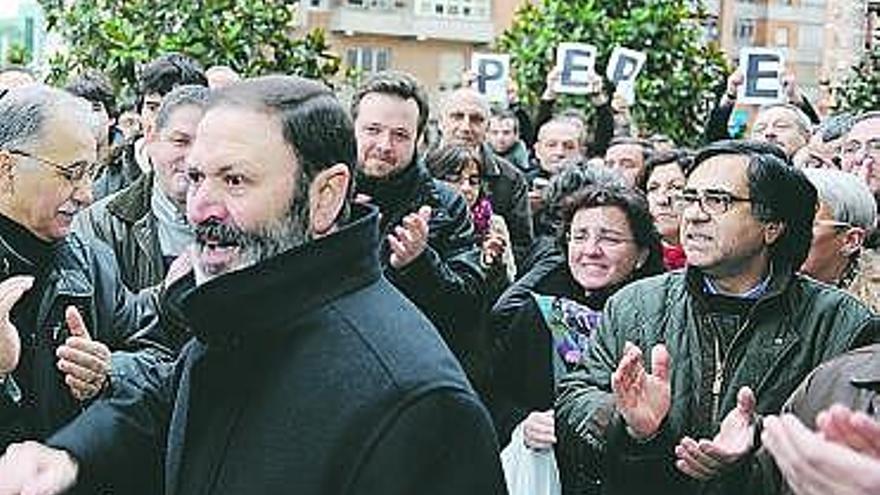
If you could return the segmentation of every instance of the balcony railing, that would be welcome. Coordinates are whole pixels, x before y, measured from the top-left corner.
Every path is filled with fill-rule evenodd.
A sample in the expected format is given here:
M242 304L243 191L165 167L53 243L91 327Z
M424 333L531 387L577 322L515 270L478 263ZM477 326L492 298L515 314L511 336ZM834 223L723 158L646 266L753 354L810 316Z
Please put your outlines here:
M341 1L333 11L328 26L331 31L349 34L372 34L420 39L436 39L462 41L477 43L488 43L494 39L494 28L491 19L469 19L465 17L452 17L436 15L416 15L414 1L400 0L363 0L353 4L348 1Z

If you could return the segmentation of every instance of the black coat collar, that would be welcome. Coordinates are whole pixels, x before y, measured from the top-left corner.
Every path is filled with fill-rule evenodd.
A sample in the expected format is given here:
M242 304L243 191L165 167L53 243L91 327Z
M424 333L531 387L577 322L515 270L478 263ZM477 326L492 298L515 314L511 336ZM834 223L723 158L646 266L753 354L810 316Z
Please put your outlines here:
M256 342L290 330L294 320L347 293L372 283L380 277L378 257L378 213L372 208L356 206L352 209L353 220L333 234L297 247L246 269L221 276L193 289L184 299L184 312L190 327L199 340L211 347L237 347L246 343Z

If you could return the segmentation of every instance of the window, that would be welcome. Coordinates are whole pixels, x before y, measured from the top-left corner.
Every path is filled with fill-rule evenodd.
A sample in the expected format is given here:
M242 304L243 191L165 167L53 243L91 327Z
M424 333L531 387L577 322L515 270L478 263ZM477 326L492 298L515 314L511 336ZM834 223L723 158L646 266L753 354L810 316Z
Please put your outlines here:
M26 17L24 25L24 45L25 49L28 54L33 54L35 47L35 25L33 17Z
M393 9L395 5L403 2L400 0L348 0L347 4L350 6L371 10L386 10Z
M774 41L776 46L781 47L785 47L789 46L789 32L788 28L784 27L780 27L776 29Z
M427 15L447 17L454 17L472 19L488 19L490 14L490 0L418 0L419 4L418 12L423 15Z
M383 71L390 68L391 51L387 48L365 47L351 47L346 52L346 64L349 68L358 69L364 73L371 73Z
M734 35L737 40L742 43L753 43L756 29L756 24L754 19L738 19L735 24L734 28L735 30Z

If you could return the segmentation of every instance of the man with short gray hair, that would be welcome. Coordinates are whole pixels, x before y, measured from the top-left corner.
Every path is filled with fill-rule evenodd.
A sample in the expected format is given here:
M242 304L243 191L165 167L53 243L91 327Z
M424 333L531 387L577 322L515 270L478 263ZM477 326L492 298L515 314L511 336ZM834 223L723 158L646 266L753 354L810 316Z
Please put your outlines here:
M789 103L777 103L761 107L751 130L751 138L757 141L769 143L781 147L789 158L793 157L798 150L807 144L810 139L812 125L808 116L798 107Z
M8 91L0 100L0 207L0 395L0 451L13 441L44 438L77 415L96 396L108 387L111 368L110 349L120 345L129 334L143 326L152 313L148 306L136 303L120 282L113 254L102 245L90 245L77 235L69 235L72 218L91 201L91 183L97 172L95 135L87 124L91 111L84 101L65 92L41 84Z
M188 182L185 162L210 91L204 86L189 85L178 87L164 97L154 125L146 134L146 147L153 169L120 192L102 199L78 216L73 228L82 234L98 238L111 246L119 263L123 280L130 290L137 291L161 283L173 259L179 256L194 239L192 231L185 217L185 207Z

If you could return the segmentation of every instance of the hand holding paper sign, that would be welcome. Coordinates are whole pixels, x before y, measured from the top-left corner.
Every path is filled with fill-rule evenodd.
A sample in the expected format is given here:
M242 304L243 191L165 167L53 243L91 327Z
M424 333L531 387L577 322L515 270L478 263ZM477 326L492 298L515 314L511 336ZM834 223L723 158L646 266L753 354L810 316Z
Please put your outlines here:
M780 102L784 97L781 77L784 66L784 60L782 52L774 49L748 47L741 50L739 70L743 72L745 80L739 89L738 100L745 104L762 105Z
M476 74L476 90L485 96L491 102L496 103L507 104L507 82L509 78L510 56L505 54L474 53L471 62L471 71Z
M595 46L583 43L559 43L557 50L556 67L560 68L560 76L554 88L555 93L582 95L589 94L588 86L589 74L595 72L595 65L597 50Z

